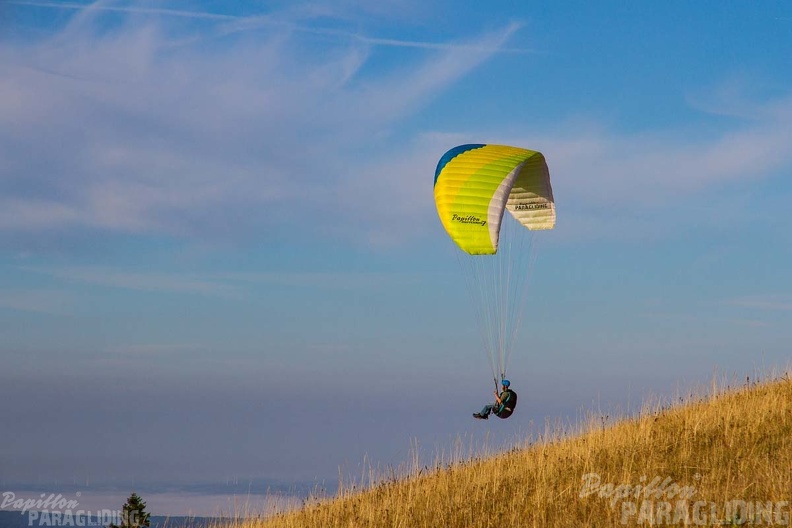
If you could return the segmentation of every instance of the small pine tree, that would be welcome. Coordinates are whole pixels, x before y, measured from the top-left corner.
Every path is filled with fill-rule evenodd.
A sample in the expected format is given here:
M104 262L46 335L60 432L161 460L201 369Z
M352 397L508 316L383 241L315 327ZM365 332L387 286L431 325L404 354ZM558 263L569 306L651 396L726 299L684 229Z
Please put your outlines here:
M145 511L146 504L139 495L133 492L127 500L122 509L120 525L110 524L108 528L133 528L150 527L150 514Z

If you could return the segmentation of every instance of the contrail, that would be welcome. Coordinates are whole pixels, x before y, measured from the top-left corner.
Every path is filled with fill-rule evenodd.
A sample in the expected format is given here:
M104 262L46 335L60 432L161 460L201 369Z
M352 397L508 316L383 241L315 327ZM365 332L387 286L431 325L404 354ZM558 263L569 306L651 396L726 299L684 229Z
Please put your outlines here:
M79 11L88 10L157 15L232 22L228 27L220 29L220 33L226 34L250 30L267 26L280 26L299 32L350 39L377 46L415 48L435 50L461 50L525 54L534 54L542 52L532 49L518 48L489 47L472 44L457 44L378 38L344 31L301 26L263 16L244 17L233 15L172 9L137 7L112 6L71 2L52 2L32 0L8 0L8 4L21 6L42 7ZM504 30L507 36L520 28L518 24L512 24Z
M88 4L64 2L42 2L34 0L8 0L8 4L24 6L56 8L70 10L96 10L142 14L151 14L172 16L190 18L197 18L215 20L238 20L242 17L235 16L203 12L176 10L172 9L152 8L127 7L115 6L99 6L92 4Z

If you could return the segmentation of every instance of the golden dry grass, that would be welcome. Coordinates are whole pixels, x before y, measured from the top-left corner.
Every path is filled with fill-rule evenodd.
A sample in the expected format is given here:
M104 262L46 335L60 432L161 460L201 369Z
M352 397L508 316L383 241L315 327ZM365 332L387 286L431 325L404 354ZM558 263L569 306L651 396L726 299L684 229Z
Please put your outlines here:
M522 449L425 471L404 479L388 479L364 491L344 489L337 498L308 503L303 509L262 520L239 520L235 528L424 527L554 527L730 524L746 520L763 525L789 524L789 504L792 496L792 381L786 377L733 390L715 390L708 397L691 397L674 406L646 406L639 416L607 425L598 417L588 420L574 437L560 431L548 433L532 445Z

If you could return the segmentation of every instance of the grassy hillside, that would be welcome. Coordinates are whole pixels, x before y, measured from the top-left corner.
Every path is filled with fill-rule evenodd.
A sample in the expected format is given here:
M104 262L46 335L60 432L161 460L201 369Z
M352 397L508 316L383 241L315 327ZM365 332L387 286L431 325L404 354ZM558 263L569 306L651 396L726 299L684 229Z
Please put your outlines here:
M404 480L385 482L363 492L348 491L338 498L309 505L302 510L261 521L240 521L240 528L415 527L534 527L687 525L738 524L744 521L762 525L788 525L792 492L792 381L787 378L692 399L669 408L646 408L639 417L605 425L601 419L590 420L575 437L550 436L525 449L425 472Z

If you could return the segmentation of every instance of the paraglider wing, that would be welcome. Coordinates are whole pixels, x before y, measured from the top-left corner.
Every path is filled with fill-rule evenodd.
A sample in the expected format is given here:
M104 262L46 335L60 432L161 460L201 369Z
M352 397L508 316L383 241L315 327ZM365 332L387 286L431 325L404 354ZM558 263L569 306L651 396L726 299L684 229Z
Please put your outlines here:
M490 362L494 379L504 376L527 294L528 277L533 260L534 232L553 228L557 219L547 164L543 155L536 151L509 146L481 144L467 144L452 148L441 157L436 168L434 180L434 194L438 215L448 235L464 253L458 255L472 300L484 347Z
M450 150L440 159L435 174L434 193L437 209L442 223L451 238L464 251L472 255L485 255L497 253L502 219L506 209L525 227L532 230L551 229L555 224L555 210L547 165L541 153L521 148L497 145L471 144L456 147Z

